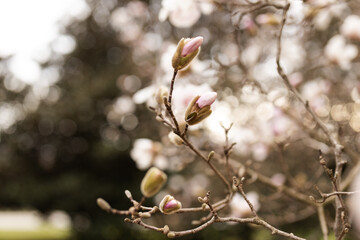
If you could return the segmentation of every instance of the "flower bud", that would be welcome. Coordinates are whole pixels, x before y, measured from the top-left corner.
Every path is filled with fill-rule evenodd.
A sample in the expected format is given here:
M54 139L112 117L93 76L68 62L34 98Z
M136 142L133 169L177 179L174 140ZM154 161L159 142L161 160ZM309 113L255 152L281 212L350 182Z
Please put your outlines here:
M125 190L125 194L128 199L132 199L132 195L130 191L129 190Z
M165 183L167 179L167 178L166 174L157 168L153 167L148 170L141 183L141 190L142 194L146 197L151 197L158 193Z
M189 125L193 125L199 123L210 115L212 111L210 107L214 102L216 100L217 94L216 92L210 92L203 94L204 95L194 97L190 104L189 104L185 114L185 120Z
M161 202L159 206L160 211L165 214L172 214L178 211L182 206L180 202L176 200L173 196L169 195L166 195Z
M111 210L111 207L109 203L103 199L101 198L97 198L97 204L102 210L107 211L107 212Z
M177 235L173 232L169 232L167 235L168 238L175 238L176 236Z
M170 132L168 135L168 137L171 143L172 143L177 146L179 146L183 144L183 140L176 134L174 132Z
M164 97L166 97L167 98L169 94L168 91L168 89L164 86L160 86L156 92L155 97L156 100L158 104L163 104L164 102Z
M198 37L192 38L185 38L187 39L182 38L179 42L176 51L173 56L172 61L172 65L175 70L181 70L188 66L188 65L196 56L199 53L201 44L203 43L203 37L199 36Z

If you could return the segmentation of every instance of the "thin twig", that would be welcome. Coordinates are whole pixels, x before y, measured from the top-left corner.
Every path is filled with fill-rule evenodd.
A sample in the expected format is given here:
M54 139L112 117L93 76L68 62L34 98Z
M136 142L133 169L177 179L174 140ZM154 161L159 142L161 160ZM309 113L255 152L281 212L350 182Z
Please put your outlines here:
M178 72L177 70L174 70L173 75L171 82L169 94L168 98L168 102L171 107L172 99L172 95L174 87L175 79Z
M219 218L217 222L233 222L246 223L250 223L263 226L264 227L270 230L272 234L274 234L286 237L290 239L299 240L305 240L305 238L298 237L296 236L292 233L288 233L280 230L274 227L265 221L257 217L249 218L243 218L229 217Z
M294 86L292 86L280 63L281 49L281 39L283 31L287 18L287 13L290 6L289 2L283 10L283 15L282 22L278 38L277 45L277 54L276 58L277 70L284 82L287 87L304 106L307 111L329 139L334 150L335 160L336 164L334 177L332 182L334 190L334 192L338 192L338 187L341 181L341 174L343 167L346 162L342 158L342 152L344 147L340 144L337 138L330 132L326 126L322 121L314 112L309 105L308 101L305 101L298 92ZM335 232L335 236L337 240L341 240L345 234L348 225L347 220L347 214L345 208L344 202L342 199L341 195L336 195L338 196L335 200L335 209L336 213L334 227Z
M178 135L181 137L185 144L187 146L198 156L205 162L206 162L213 171L221 180L226 186L229 192L231 192L231 186L230 184L218 169L209 161L207 159L193 144L184 136Z
M233 183L235 187L237 187L238 190L243 198L244 198L248 205L251 210L252 214L253 212L254 217L258 217L258 216L255 209L254 208L253 204L250 201L247 197L243 189L243 183L245 178L243 178L239 181L234 175L233 179Z

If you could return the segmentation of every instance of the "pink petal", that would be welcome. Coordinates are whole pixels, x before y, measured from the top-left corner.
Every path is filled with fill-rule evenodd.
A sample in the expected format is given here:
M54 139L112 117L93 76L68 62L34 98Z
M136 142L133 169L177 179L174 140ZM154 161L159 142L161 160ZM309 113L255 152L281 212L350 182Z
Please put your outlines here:
M203 41L203 37L199 36L194 38L193 38L185 44L185 45L182 50L181 56L185 57L186 56L189 54L190 54L195 51L202 45Z
M171 200L165 204L164 209L169 209L173 208L177 206L177 202L174 198L173 200Z
M196 101L198 102L196 102L200 109L201 108L202 108L206 106L211 106L209 105L213 104L217 97L217 93L215 92L209 92L207 93L206 93L200 96L200 98Z

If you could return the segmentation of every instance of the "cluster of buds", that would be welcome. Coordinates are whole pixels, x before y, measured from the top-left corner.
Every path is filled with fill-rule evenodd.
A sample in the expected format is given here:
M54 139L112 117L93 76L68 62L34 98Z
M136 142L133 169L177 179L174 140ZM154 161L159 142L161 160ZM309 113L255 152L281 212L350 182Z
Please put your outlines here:
M203 41L203 37L199 36L198 37L192 38L182 38L179 42L176 51L173 56L172 60L172 64L173 68L177 71L186 68L189 64L196 56L200 51L200 46L202 45Z
M167 214L172 214L180 210L182 206L181 203L182 202L177 201L174 197L170 195L166 195L162 200L159 205L159 208L162 213Z
M141 191L144 196L149 198L153 196L158 193L163 186L167 180L167 175L162 171L155 167L153 167L148 170L141 183Z
M204 95L194 97L193 99L188 106L186 111L185 114L185 120L187 124L192 125L196 124L200 122L206 118L212 113L211 106L213 104L217 97L217 93L215 92L210 92L203 94Z

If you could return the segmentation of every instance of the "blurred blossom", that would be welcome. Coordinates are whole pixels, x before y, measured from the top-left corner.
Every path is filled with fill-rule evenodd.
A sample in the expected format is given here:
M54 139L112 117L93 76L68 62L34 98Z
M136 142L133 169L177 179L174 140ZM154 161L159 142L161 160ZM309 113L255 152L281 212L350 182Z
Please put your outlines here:
M267 157L269 153L269 149L270 150L268 145L264 143L260 142L253 144L251 149L254 160L259 161L264 161Z
M161 53L160 62L160 66L163 72L165 73L163 77L165 81L169 81L171 79L173 71L172 64L172 60L174 53L176 50L176 45L173 43L166 43L164 47L163 45L163 52Z
M152 140L143 138L142 138L135 140L133 148L130 153L131 157L135 161L137 166L140 170L144 170L150 167L151 166L155 166L161 169L166 169L168 165L168 162L166 158L162 155L161 156L162 151L162 147L161 143L157 142L153 142Z
M339 35L334 35L328 42L325 48L325 54L328 59L332 62L339 65L343 70L349 70L351 66L351 62L358 54L358 50L356 46L351 44L346 44L346 40L343 36Z
M126 115L122 117L121 122L123 128L128 131L134 130L137 126L138 125L138 121L137 117L133 114L126 114Z
M142 89L141 89L134 94L132 98L135 104L140 104L144 103L148 101L148 105L153 105L150 103L154 103L155 105L155 101L154 97L156 92L156 87L155 85L151 85Z
M356 87L352 89L351 92L351 97L354 102L359 103L360 101L360 92L358 87Z
M217 56L219 61L224 65L227 66L235 63L237 60L239 56L239 49L237 45L233 43L229 42L228 43L224 43L221 45L221 49L219 52L218 56Z
M276 64L276 60L275 56L267 58L265 61L264 61L257 64L255 66L252 70L252 74L253 74L255 80L259 81L261 83L271 81L273 82L274 79L278 77L277 67ZM268 47L271 48L273 47L275 50L275 45Z
M0 117L1 115L0 122L0 131L3 131L8 129L15 123L25 118L25 112L22 105L18 103L0 103Z
M281 173L278 173L274 174L271 178L271 182L277 186L281 186L285 183L286 179L285 175Z
M231 212L231 216L238 217L247 217L252 215L251 209L250 208L245 200L239 193L235 193L230 203ZM255 211L258 211L260 207L260 204L258 199L259 197L257 193L255 192L250 192L246 193L246 196L253 206Z
M360 132L360 113L358 112L354 112L351 116L349 123L353 130L357 132Z
M232 111L231 107L229 103L224 101L217 101L216 103L216 107L213 108L213 112L210 118L207 118L204 122L206 128L210 137L209 137L213 142L218 143L223 143L224 137L224 131L220 124L221 123L225 126L229 126L234 119L233 119L232 115Z
M327 117L330 112L330 101L326 95L320 95L315 98L309 103L312 108L314 109L315 113L321 117Z
M317 29L322 31L326 30L329 26L333 17L341 17L342 13L346 10L347 7L345 3L337 3L337 0L313 0L307 2L310 4L309 8L304 8L305 11L311 11L311 10L317 13L314 18L314 24ZM313 10L316 9L315 11Z
M247 67L254 67L258 60L261 52L262 51L261 46L258 42L254 42L244 49L241 53L241 58L244 63Z
M275 112L275 115L270 124L272 132L273 132L275 139L276 142L282 142L286 140L291 136L294 130L295 125L294 124L281 110L277 108Z
M120 125L122 120L122 118L124 115L133 113L135 109L135 105L131 97L127 96L122 96L118 98L117 98L115 102L111 105L108 107L107 116L108 121L112 122L112 123Z
M59 35L52 44L52 47L54 51L58 53L63 55L71 53L75 48L76 47L76 43L74 37L69 35Z
M162 0L162 7L159 12L159 20L164 21L168 18L172 25L176 27L183 28L187 28L192 26L200 19L201 13L206 14L210 14L213 10L213 6L210 1L203 0L199 1L191 0L185 0L181 1L173 0Z
M149 33L145 33L142 43L143 46L149 51L154 52L159 50L162 46L162 39L161 35L160 35L156 33L151 33L151 32Z
M40 76L41 72L41 69L39 64L35 61L30 59L26 56L18 54L11 58L9 62L9 69L14 75L16 77L24 82L28 84L32 84L38 80Z
M142 26L148 17L148 11L146 7L145 3L138 1L133 1L128 3L125 7L120 7L114 10L111 14L110 20L110 24L114 30L118 32L118 39L125 43L129 43L139 39L142 33Z
M101 134L102 138L108 141L113 142L117 141L119 137L120 133L118 129L113 127L105 127L101 129Z
M359 40L360 42L360 27L359 29L360 23L360 17L356 15L351 15L347 17L340 28L341 34L350 39L357 40Z
M347 105L340 104L336 104L331 107L331 117L336 121L342 121L349 120L351 116L351 114L346 106Z
M238 127L236 128L232 128L231 131L231 138L232 142L236 142L237 143L233 148L235 153L240 155L243 156L249 156L251 152L251 143L255 142L257 139L256 134L253 129L242 127Z
M299 39L297 35L296 37L291 38L287 38L282 41L282 43L281 62L286 72L290 73L301 68L303 66L305 57L306 57L306 53L303 47L303 45L300 41L303 39Z
M138 90L141 86L141 81L139 77L135 75L121 75L117 80L116 85L117 83L117 87L125 91L132 93Z
M171 175L168 182L168 186L172 191L176 192L180 192L184 189L186 189L188 185L185 179L182 175L178 174L173 174L175 175Z
M331 89L331 84L329 81L322 79L313 79L315 80L308 81L302 86L301 91L302 96L307 100L311 102L312 100L316 98L322 94L326 94L325 95L329 93Z
M267 121L273 117L274 113L274 107L272 103L266 101L259 104L256 109L256 115L260 121Z
M256 17L256 21L258 24L265 25L276 25L280 24L281 20L280 16L273 14L268 13L266 14L260 14Z
M252 18L247 15L246 15L242 17L240 24L240 29L242 29L246 31L249 34L253 36L257 34L258 29L255 23ZM239 14L237 14L232 16L233 17L232 21L235 23L238 23L240 19L238 19L242 16Z
M210 184L208 179L205 175L201 174L197 174L190 179L187 185L189 187L190 193L193 197L204 196L208 190L209 184Z
M263 96L260 92L259 89L250 84L249 84L242 86L240 100L245 103L251 104L253 103L257 103L262 100Z
M287 77L289 77L289 81L291 85L295 87L300 84L303 80L303 77L301 73L299 72L295 72L291 74Z

